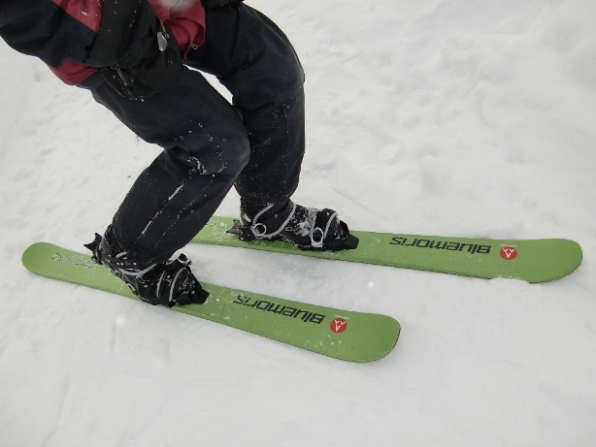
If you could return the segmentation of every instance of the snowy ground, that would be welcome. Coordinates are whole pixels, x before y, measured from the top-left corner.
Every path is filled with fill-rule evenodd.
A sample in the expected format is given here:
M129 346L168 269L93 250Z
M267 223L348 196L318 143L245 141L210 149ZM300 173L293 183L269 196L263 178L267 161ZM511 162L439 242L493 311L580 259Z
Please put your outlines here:
M565 237L579 241L586 257L581 267L567 278L537 286L510 280L490 281L213 247L190 246L184 251L193 259L197 275L205 281L307 302L391 315L402 323L402 335L393 353L373 364L348 364L164 309L34 276L21 267L20 254L32 241L45 240L76 249L103 230L136 175L159 151L140 141L82 91L61 85L43 65L0 44L0 207L0 447L215 446L554 446L596 447L596 200L596 33L593 26L596 4L593 0L378 0L371 2L351 0L287 2L260 0L250 3L275 19L293 40L307 73L308 152L297 200L308 205L333 207L354 229L452 235L512 238ZM235 217L239 199L232 193L218 213Z

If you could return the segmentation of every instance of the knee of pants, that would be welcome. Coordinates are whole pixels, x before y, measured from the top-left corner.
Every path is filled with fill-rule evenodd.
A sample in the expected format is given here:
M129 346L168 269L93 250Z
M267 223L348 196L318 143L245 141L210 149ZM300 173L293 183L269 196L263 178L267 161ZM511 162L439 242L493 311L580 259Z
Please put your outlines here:
M272 87L272 91L276 96L283 97L298 95L303 96L303 88L305 80L305 76L303 68L299 61L297 56L293 51L284 57L277 55L271 65L272 69L269 75L273 78L266 83Z
M235 126L226 126L221 123L219 125L210 127L203 126L195 131L181 137L182 144L174 149L175 156L191 167L198 168L201 175L212 175L236 178L248 163L250 156L250 144L246 131Z
M266 96L275 98L279 101L304 101L304 73L302 68L297 60L290 57L283 58L277 55L274 61L266 67L251 73L254 77L247 75L242 79L235 83L230 89L234 97L235 105L242 105L235 102L239 100L244 96L257 93Z

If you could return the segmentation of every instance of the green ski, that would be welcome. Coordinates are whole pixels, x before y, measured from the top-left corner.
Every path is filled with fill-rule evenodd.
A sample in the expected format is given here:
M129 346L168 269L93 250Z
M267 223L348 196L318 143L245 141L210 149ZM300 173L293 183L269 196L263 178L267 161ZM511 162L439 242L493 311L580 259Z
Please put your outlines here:
M205 227L192 241L200 243L238 247L337 260L394 267L422 270L484 278L508 278L524 280L533 283L554 280L568 275L578 267L582 259L582 249L576 242L565 239L508 240L476 238L457 238L453 237L350 231L361 240L357 249L337 252L316 252L297 250L286 242L256 240L248 242L240 240L238 236L226 232L233 227L234 219L214 216Z
M263 336L341 360L357 362L369 362L382 358L390 352L396 343L400 332L400 324L394 319L385 315L348 311L287 300L201 283L211 295L204 305L174 306L174 310ZM101 290L131 298L138 299L121 280L113 275L104 267L93 262L90 256L47 243L42 242L31 245L22 256L23 265L33 273Z

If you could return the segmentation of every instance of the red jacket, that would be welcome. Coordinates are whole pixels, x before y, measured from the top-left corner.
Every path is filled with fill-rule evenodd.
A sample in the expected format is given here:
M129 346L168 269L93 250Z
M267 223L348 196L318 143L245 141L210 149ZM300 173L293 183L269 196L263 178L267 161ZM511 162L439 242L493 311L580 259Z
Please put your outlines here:
M186 54L192 46L199 46L203 44L205 36L205 12L200 0L195 0L190 6L183 10L171 11L158 0L147 0L154 10L156 15L168 30L173 33L183 53ZM71 17L84 26L94 32L98 31L101 21L103 0L50 0L61 8ZM98 69L75 62L71 59L67 59L59 66L50 68L64 83L71 85L78 85Z

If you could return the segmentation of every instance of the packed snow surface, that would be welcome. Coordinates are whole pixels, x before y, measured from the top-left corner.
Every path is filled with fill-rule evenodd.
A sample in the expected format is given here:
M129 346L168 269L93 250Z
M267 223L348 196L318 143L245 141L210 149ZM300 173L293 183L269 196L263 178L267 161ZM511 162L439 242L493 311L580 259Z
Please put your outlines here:
M578 270L562 280L536 285L510 280L485 280L199 245L184 248L203 281L294 300L393 316L403 325L397 347L383 360L367 364L346 363L162 308L35 276L21 267L20 256L29 243L45 240L77 250L104 229L136 176L160 151L140 140L82 90L62 85L43 64L0 43L0 206L0 447L241 446L451 446L596 447L596 36L594 0L380 0L288 1L256 0L250 4L272 17L293 41L307 74L307 153L296 201L308 206L335 208L351 228L391 232L506 238L569 238L581 243L586 258ZM233 191L217 213L237 217L239 200Z

